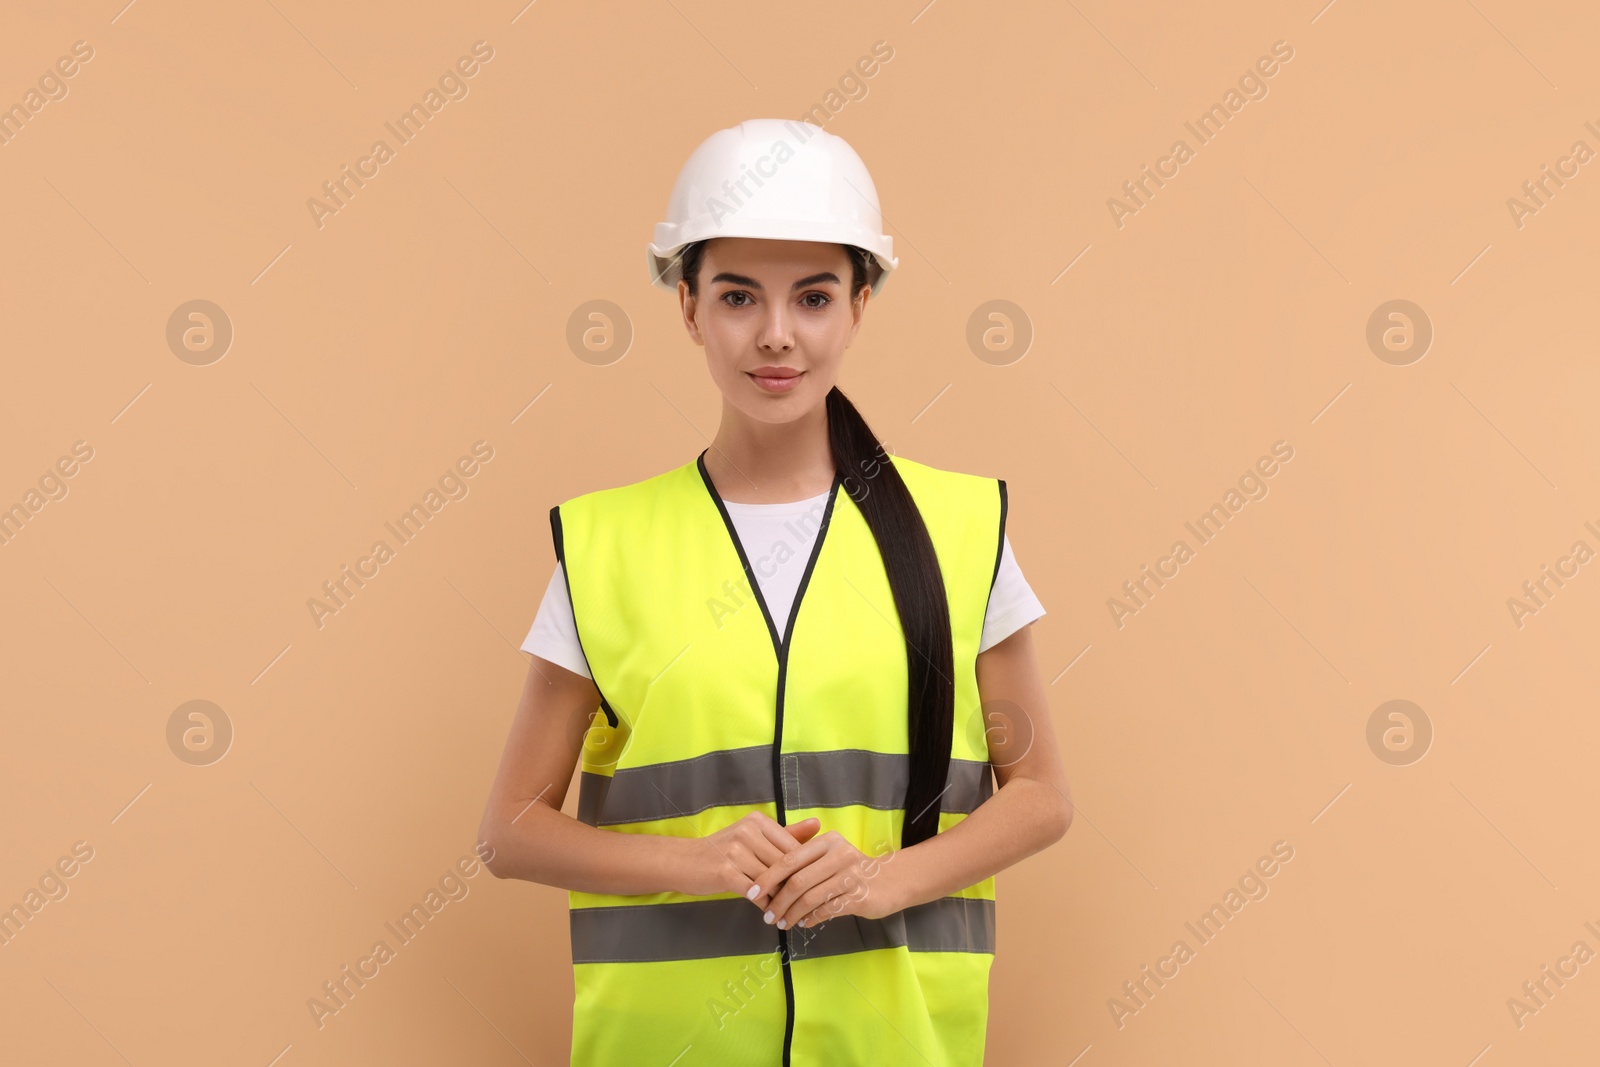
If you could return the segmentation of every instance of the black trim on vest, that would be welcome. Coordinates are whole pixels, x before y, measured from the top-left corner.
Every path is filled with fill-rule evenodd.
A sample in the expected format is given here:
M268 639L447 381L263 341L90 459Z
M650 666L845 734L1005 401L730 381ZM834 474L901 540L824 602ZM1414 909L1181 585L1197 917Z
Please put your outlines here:
M564 583L566 587L569 603L575 605L572 595L570 572L566 568L563 529L558 505L551 507L549 514L553 543L557 561L562 566ZM607 701L603 693L600 693L600 706L606 715L610 727L614 728L618 727L618 717ZM576 610L574 606L574 632L593 681L599 693L599 682L593 678L593 669L588 660L581 637L577 630Z
M985 614L986 619L989 601L992 600L992 595L1003 555L1006 533L1007 499L1006 482L1002 479L997 479L1000 503L999 526L994 570L991 578L990 594L986 597Z
M836 470L828 499L807 564L798 584L784 633L781 639L757 579L733 523L704 463L705 449L697 456L696 463L700 476L724 523L768 628L778 662L772 765L777 823L787 825L781 766L783 715L788 652L801 603L823 543L842 481L840 473ZM794 1021L794 995L790 963L789 930L778 930L780 956L783 972L786 997L786 1021L781 1060L783 1067L790 1067Z

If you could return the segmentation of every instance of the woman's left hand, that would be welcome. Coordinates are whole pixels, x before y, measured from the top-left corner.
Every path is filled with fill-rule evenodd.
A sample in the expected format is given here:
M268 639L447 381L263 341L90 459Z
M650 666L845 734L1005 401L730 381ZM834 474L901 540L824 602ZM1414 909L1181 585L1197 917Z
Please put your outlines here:
M759 897L774 896L763 918L780 928L813 927L837 915L850 914L872 919L882 918L901 909L891 857L870 857L860 851L837 831L825 831L788 853L753 879L760 888Z

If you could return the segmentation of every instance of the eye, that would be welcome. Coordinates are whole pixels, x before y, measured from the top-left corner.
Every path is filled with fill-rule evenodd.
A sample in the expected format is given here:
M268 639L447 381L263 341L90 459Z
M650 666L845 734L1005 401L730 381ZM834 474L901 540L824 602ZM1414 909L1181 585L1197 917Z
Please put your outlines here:
M749 293L743 290L731 290L721 295L720 300L730 307L742 307L748 305L744 303L729 303L729 297L741 297L749 299Z
M820 297L821 303L808 303L804 306L814 309L820 309L825 307L832 302L832 298L826 294L818 291L813 291L806 294L801 300L808 301L812 297Z

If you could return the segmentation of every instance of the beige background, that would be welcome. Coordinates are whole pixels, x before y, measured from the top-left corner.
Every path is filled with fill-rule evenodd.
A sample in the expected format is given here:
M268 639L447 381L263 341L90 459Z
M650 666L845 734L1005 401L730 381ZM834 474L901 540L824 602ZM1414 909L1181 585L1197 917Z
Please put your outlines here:
M1594 720L1600 565L1591 561L1519 626L1506 603L1581 540L1600 550L1594 299L1600 163L1590 162L1520 227L1506 202L1600 126L1596 11L1580 3L1265 4L717 4L213 4L12 5L0 34L0 105L19 101L81 39L94 54L0 151L5 341L0 416L0 506L20 505L79 440L94 453L0 550L4 627L0 904L19 902L78 841L94 854L0 953L0 1059L18 1064L564 1064L572 1000L563 891L482 874L320 1030L305 1004L469 851L528 661L519 645L553 566L546 509L573 494L641 478L691 459L716 429L718 398L667 294L646 285L643 248L684 157L713 129L819 105L878 40L894 52L825 123L862 153L877 182L901 263L851 351L842 384L895 451L936 465L1008 479L1013 546L1049 613L1034 630L1079 810L1064 841L1002 874L989 1044L992 1064L1538 1064L1575 1062L1600 1036L1600 963L1589 962L1519 1027L1507 1002L1582 942L1600 952ZM306 606L479 441L494 453L426 529L320 628ZM306 205L480 39L494 57L320 229ZM217 704L235 733L222 760L194 767L169 748L168 720L191 699ZM1403 298L1426 313L1433 344L1407 366L1380 360L1365 339L1375 309ZM1185 529L1280 440L1295 452L1214 541L1199 547ZM1388 700L1414 701L1434 735L1423 757L1397 766L1368 745L1368 719ZM1209 945L1185 930L1280 840L1295 854ZM1209 144L1184 130L1280 40L1294 53ZM620 361L568 348L568 317L592 299L618 304L633 338ZM169 318L203 298L232 322L231 347L180 360L166 340ZM1020 307L1033 342L983 361L967 344L968 319L991 299ZM1119 628L1106 602L1183 537L1195 558ZM1106 203L1182 137L1195 156L1119 229ZM1195 957L1120 1027L1107 1003L1182 938Z

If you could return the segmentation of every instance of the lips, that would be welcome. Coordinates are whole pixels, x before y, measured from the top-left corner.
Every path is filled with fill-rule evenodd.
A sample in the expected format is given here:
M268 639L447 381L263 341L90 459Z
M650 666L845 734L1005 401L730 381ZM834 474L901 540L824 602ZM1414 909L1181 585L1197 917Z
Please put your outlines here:
M774 366L765 366L746 373L757 386L765 391L773 393L784 393L797 387L805 372L793 368Z

